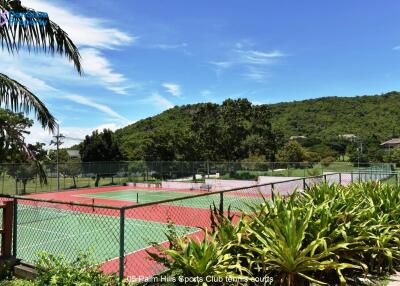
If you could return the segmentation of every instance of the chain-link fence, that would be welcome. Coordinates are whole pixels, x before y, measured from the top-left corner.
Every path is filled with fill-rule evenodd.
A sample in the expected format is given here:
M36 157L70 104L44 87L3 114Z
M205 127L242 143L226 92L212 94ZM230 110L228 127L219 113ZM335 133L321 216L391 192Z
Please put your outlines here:
M1 199L14 201L13 255L29 264L35 264L38 258L38 253L45 252L63 256L68 260L73 261L81 251L89 251L96 264L107 273L116 273L132 282L164 272L163 267L149 258L148 252L156 251L155 245L168 245L166 232L181 237L203 238L203 229L210 229L212 225L212 212L216 212L238 216L244 211L251 211L251 206L267 202L273 193L287 195L324 182L346 185L352 182L361 182L373 180L385 181L389 183L398 184L398 173L361 172L331 173L317 176L289 179L267 183L222 190L202 189L193 190L175 189L150 189L130 187L108 191L88 191L84 195L88 198L107 200L108 205L72 202L62 202L54 200L44 200L35 195L31 196L17 196Z
M320 175L329 172L360 172L385 173L395 171L395 164L372 164L368 167L358 168L351 163L339 162L323 165L319 163L253 162L153 162L136 161L132 162L95 162L44 164L40 168L35 164L0 164L0 194L7 195L18 195L74 189L121 185L132 183L142 183L158 185L162 183L173 182L191 182L195 184L209 184L211 180L228 180L247 181L247 185L266 182L263 177L277 177L277 180L282 180L281 177L291 177L295 178ZM48 184L42 184L39 176L44 173ZM244 185L238 182L235 186L220 186L220 188L230 188Z

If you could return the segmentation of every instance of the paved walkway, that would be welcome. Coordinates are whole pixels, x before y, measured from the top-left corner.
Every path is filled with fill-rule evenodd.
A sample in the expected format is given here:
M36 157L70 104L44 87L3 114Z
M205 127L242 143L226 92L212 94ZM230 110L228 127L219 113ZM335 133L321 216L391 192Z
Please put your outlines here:
M396 273L395 275L391 276L390 281L388 284L388 286L400 286L400 272Z

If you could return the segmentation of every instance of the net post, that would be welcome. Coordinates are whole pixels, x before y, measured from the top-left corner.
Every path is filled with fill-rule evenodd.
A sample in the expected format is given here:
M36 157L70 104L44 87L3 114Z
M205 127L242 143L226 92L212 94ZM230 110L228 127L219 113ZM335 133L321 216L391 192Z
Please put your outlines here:
M327 175L323 175L325 185L327 182Z
M303 190L306 190L306 179L304 178L302 179L303 183Z
M138 205L139 201L139 193L136 193L136 202Z
M125 240L125 209L123 208L121 209L120 210L120 239L119 243L120 247L119 252L119 280L122 281L124 277L124 254L125 246L124 248Z
M398 173L395 173L396 187L400 186L399 185L399 178Z
M342 175L343 174L339 173L339 185L342 185Z
M220 215L223 215L224 211L224 197L222 191L220 194L220 200L219 209Z
M351 176L351 183L353 183L353 174L352 170L350 174Z
M13 228L12 247L12 255L13 257L17 257L17 233L18 211L18 199L13 199Z

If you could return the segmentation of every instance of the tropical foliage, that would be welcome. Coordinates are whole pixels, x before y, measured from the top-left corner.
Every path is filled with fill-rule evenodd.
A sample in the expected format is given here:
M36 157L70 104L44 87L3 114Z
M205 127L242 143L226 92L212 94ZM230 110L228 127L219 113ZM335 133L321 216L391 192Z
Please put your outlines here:
M400 226L398 222L400 218L400 188L378 183L364 183L345 186L323 184L313 187L302 194L296 193L285 199L279 196L273 196L271 201L252 207L250 212L243 213L239 218L219 216L215 219L211 230L205 230L204 238L180 238L169 235L170 243L168 247L159 247L159 253L151 253L152 258L168 267L170 275L199 276L205 281L207 276L228 277L235 277L243 279L238 285L251 285L265 277L271 277L274 285L361 285L367 281L374 281L378 278L391 274L400 267ZM212 282L191 284L194 285L216 285ZM223 285L233 285L227 282Z
M3 25L0 26L0 34L1 48L11 54L15 54L24 48L30 52L41 52L52 55L58 54L65 57L72 62L80 75L82 73L81 58L77 48L64 30L51 20L46 13L38 13L34 10L23 6L19 0L0 0L0 12L14 13L12 17L18 17L17 21L8 21ZM0 106L13 112L22 112L26 115L34 113L37 120L42 126L50 131L54 131L57 124L55 119L42 101L26 87L8 76L0 72ZM10 112L0 108L0 134L2 138L0 142L0 147L3 151L11 146L11 148L18 148L22 151L26 151L27 156L31 159L35 159L29 151L23 137L26 133L25 128L29 127L32 123L23 118L22 115L12 115ZM24 24L27 20L30 24ZM8 125L9 121L13 124Z
M90 251L79 252L74 262L68 261L65 257L46 253L40 253L39 258L36 264L36 268L38 272L36 279L32 281L15 279L10 281L4 281L0 283L0 286L93 286L99 286L110 285L108 286L127 285L123 282L120 282L117 276L113 274L111 275L104 274L98 266L92 266L96 264L91 259Z
M13 54L24 48L29 51L63 55L72 62L79 73L82 72L80 55L77 48L64 30L48 18L44 19L37 19L33 17L29 19L30 24L26 26L19 21L14 21L5 25L0 26L0 38L2 48L11 54ZM40 99L27 88L4 74L0 73L0 105L13 111L22 111L27 114L33 111L36 115L36 119L45 127L53 131L56 125L55 119ZM0 0L0 10L10 12L17 12L23 18L30 12L29 15L35 15L34 10L25 7L18 1ZM42 23L45 19L45 25Z

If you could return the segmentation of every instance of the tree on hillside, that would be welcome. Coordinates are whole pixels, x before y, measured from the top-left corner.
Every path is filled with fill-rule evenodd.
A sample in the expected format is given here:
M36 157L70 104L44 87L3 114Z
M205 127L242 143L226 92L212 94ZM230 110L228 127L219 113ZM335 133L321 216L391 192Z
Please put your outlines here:
M25 117L24 117L22 113L13 113L9 111L0 108L0 162L15 162L19 153L22 151L31 157L34 155L29 153L29 149L26 145L24 141L24 136L29 134L28 128L32 127L33 121Z
M32 161L30 156L34 157L38 161L44 160L48 153L42 148L46 145L42 143L37 143L35 144L28 144L26 147L28 151L21 151L14 153L13 164L7 165L7 173L15 179L16 183L21 182L23 186L22 194L26 194L26 187L28 182L38 177L41 178L43 177L45 172L43 169L42 165ZM30 154L29 156L27 154Z
M84 140L79 146L79 150L82 162L109 162L118 161L122 159L122 155L117 142L112 131L104 128L103 132L94 131L91 136L87 135ZM96 177L95 186L97 187L101 178L106 176L113 177L118 171L118 164L106 163L102 164L98 164L88 165L84 164L84 173L95 173Z
M219 153L221 148L221 142L222 132L221 127L219 123L220 114L219 113L219 107L217 104L207 103L202 106L194 113L192 122L191 127L191 138L190 145L194 148L191 161L198 161L202 160L207 161L215 161L220 159L221 154Z
M330 138L328 141L329 146L338 154L340 160L341 157L342 159L343 161L346 154L346 151L347 147L350 143L350 141L339 137L334 137L336 138ZM323 156L326 157L332 157L330 156Z
M111 130L105 129L100 133L97 130L93 131L91 135L87 135L84 140L79 146L79 150L82 162L111 161L117 161L122 159L121 153L117 143L114 137L114 134Z
M60 164L59 169L60 173L65 177L69 177L73 179L73 188L77 188L76 178L82 174L82 165L80 160L78 159L72 159L67 162Z
M221 147L220 151L224 159L230 161L240 160L248 155L242 143L245 138L250 134L252 110L251 102L246 99L239 99L235 100L231 99L226 99L220 107L220 121L222 132L220 140L221 140Z
M70 159L69 155L68 154L67 149L59 149L58 154L58 159L59 163L64 163L69 161ZM49 158L52 164L57 162L57 150L50 150L49 153Z
M261 155L265 156L266 160L271 161L275 161L276 154L280 144L281 144L281 137L279 131L275 131L272 129L271 118L271 113L267 105L257 105L252 107L251 112L249 133L245 139L243 143L245 149L248 157L255 155Z
M301 146L297 141L291 140L278 152L278 161L283 162L294 163L298 163L303 162L307 160L307 153L306 149ZM298 164L294 164L294 166L297 165Z

